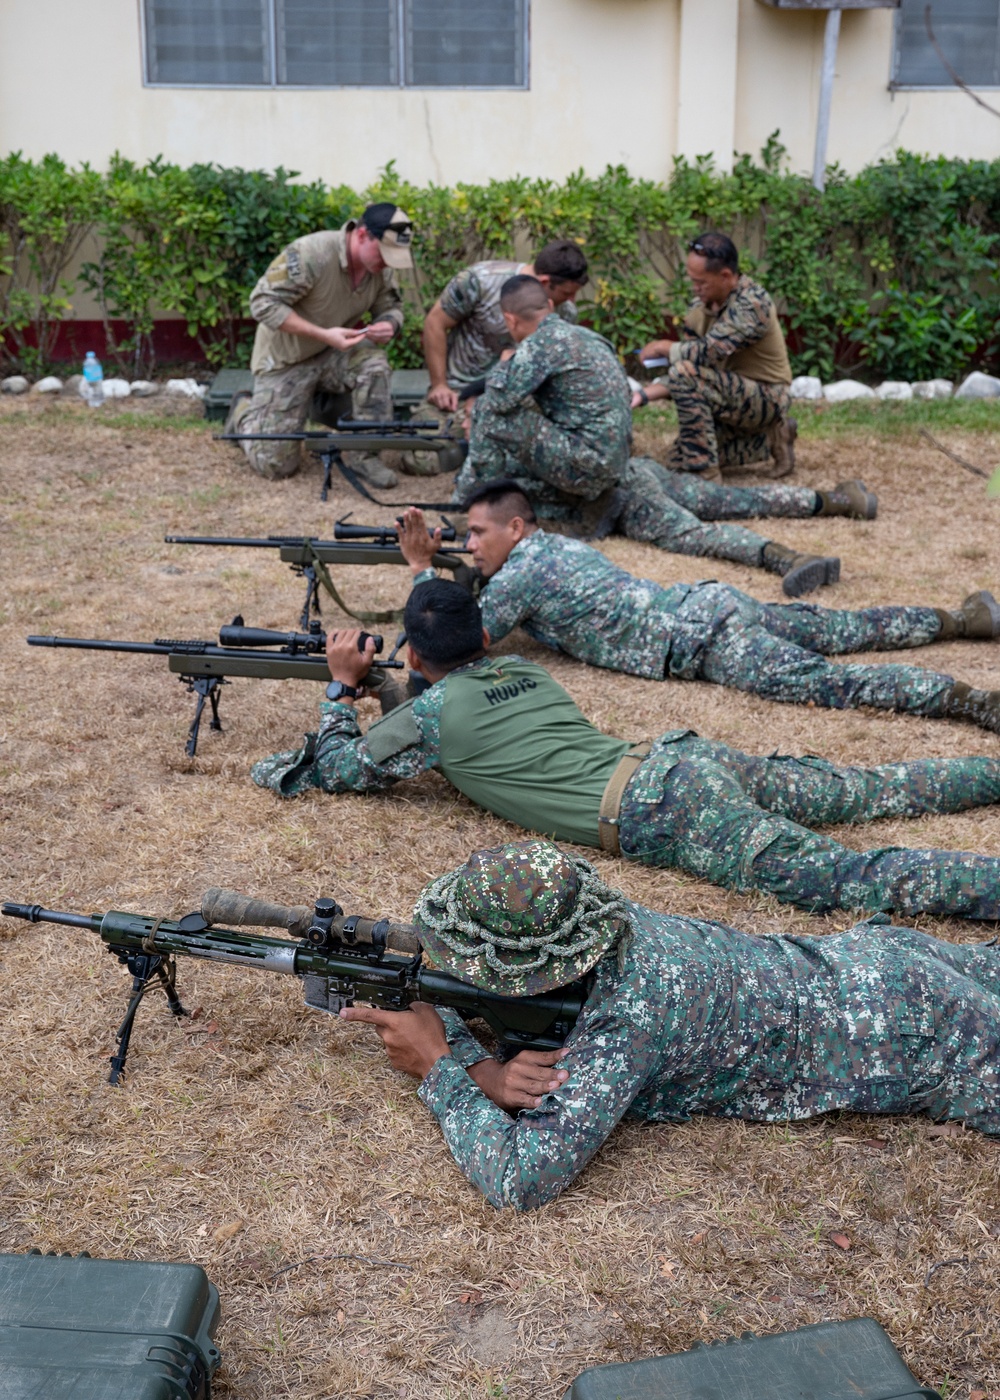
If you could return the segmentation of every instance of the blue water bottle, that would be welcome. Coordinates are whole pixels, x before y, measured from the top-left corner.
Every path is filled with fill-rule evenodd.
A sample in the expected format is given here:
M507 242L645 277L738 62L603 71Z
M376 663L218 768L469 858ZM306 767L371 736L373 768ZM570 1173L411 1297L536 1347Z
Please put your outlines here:
M100 362L93 351L88 351L85 356L82 372L86 387L85 397L89 407L98 408L104 402L103 377L103 370Z

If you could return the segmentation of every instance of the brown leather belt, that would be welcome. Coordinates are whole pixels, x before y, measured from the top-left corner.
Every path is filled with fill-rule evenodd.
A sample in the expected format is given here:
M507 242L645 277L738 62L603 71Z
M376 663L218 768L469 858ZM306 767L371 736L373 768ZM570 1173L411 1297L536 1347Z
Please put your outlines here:
M647 742L634 747L620 759L605 788L599 809L599 845L602 850L615 855L620 854L619 831L619 817L621 802L626 788L639 766L651 752L652 742Z

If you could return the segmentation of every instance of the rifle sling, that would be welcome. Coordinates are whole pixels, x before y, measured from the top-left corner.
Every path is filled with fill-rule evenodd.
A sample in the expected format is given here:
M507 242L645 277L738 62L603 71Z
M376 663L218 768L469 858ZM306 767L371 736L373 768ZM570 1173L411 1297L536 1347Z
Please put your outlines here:
M606 786L601 802L599 814L599 843L602 850L614 855L620 854L619 833L619 818L621 803L626 787L640 765L650 753L652 745L648 742L635 746L620 759Z
M303 541L304 545L310 557L310 566L314 570L319 581L337 605L346 615L364 623L388 623L399 624L403 617L403 609L367 610L355 610L348 606L337 589L326 565L317 554L309 541Z
M368 501L383 508L397 510L403 507L412 507L431 510L456 510L456 505L453 501L443 502L384 502L372 495L356 471L345 462L339 450L333 459L334 464L351 486Z

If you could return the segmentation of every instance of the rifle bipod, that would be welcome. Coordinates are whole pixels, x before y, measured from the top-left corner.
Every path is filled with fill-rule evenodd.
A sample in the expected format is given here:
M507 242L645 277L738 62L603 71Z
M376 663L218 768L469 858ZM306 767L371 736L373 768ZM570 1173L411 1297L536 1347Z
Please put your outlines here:
M189 757L195 757L201 721L206 700L210 701L211 711L210 729L222 732L222 727L219 715L219 704L218 687L230 683L221 677L180 675L179 679L185 684L187 690L198 695L194 717L190 726L185 751Z
M121 963L126 966L133 976L131 996L125 1016L116 1033L117 1051L110 1059L111 1070L108 1083L118 1086L125 1066L133 1024L140 1004L147 991L156 983L161 986L167 998L170 1010L176 1018L191 1016L180 1001L176 991L176 966L173 957L152 953L112 949Z

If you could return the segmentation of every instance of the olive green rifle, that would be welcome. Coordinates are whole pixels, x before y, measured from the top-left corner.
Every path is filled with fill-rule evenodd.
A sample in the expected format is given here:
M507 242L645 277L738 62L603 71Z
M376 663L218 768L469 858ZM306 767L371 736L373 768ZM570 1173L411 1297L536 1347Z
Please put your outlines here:
M331 679L325 656L326 636L316 623L306 632L284 632L246 627L240 615L231 624L220 629L218 645L205 640L158 639L152 642L140 642L37 635L27 637L27 645L159 655L166 657L169 671L176 674L189 691L198 697L185 748L187 756L194 757L206 699L211 707L211 729L222 731L219 715L219 689L231 676L264 679L306 679L328 684ZM387 660L373 660L373 671L366 677L365 686L385 688L385 670L403 670L403 664L394 657L404 638L400 637ZM383 650L383 636L374 633L375 653ZM357 645L362 652L370 635L362 631ZM395 694L391 703L383 699L384 710L406 697Z
M165 543L214 547L267 549L278 550L280 561L289 565L293 573L306 580L306 595L299 624L305 630L314 616L320 616L320 587L324 589L347 615L367 624L398 623L403 615L400 609L356 611L344 601L329 572L329 565L362 566L390 564L407 566L407 561L398 547L398 532L395 527L367 526L350 523L346 516L335 524L333 541L311 537L274 535L261 538L245 537L170 535L164 537ZM465 560L468 550L461 546L443 543L432 559L432 566L449 571L455 579L475 593L479 577ZM446 517L442 517L442 542L457 539L457 527Z
M332 899L318 899L312 908L280 905L216 888L206 891L200 910L175 921L116 911L90 915L49 910L35 904L3 903L2 913L9 917L87 929L99 935L109 950L132 974L131 995L124 1019L116 1034L117 1050L111 1058L111 1084L120 1082L136 1012L148 989L160 987L175 1017L188 1015L176 991L176 956L186 956L302 978L307 1006L335 1014L356 1001L399 1012L417 1000L457 1011L464 1019L479 1018L488 1024L506 1055L525 1049L552 1049L561 1046L576 1022L591 987L586 978L546 994L514 998L485 991L424 963L415 926L349 915ZM273 937L243 932L245 926L281 928L290 936Z
M438 454L439 470L443 472L456 471L461 467L469 448L466 440L446 431L434 420L357 421L340 419L335 428L273 433L225 433L216 435L216 440L234 442L263 441L298 441L320 458L325 470L319 499L327 501L334 466L348 484L367 500L377 505L394 504L380 501L370 493L358 473L345 462L343 452L377 453L383 451L433 451ZM442 503L428 503L433 509Z

